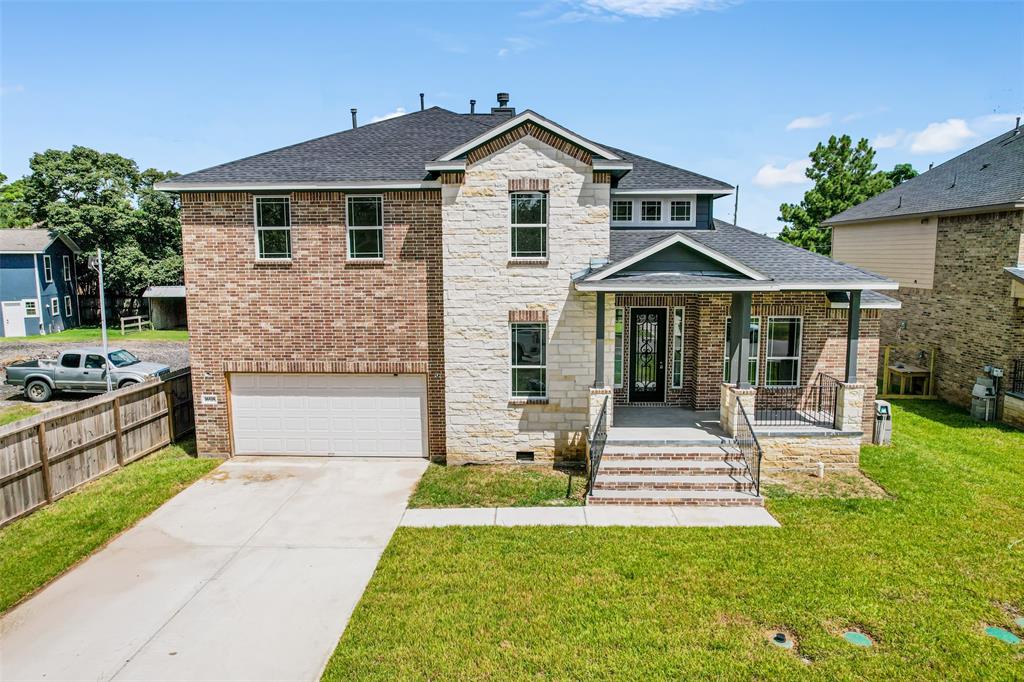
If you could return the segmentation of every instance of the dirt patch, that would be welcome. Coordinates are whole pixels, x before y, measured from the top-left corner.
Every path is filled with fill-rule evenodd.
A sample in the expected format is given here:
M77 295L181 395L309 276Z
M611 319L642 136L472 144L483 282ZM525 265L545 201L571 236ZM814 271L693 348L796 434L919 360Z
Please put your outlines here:
M858 469L842 470L826 470L824 478L819 477L816 471L781 471L765 472L762 479L768 497L779 497L788 495L823 498L859 498L892 499L887 491Z
M280 472L234 472L218 469L206 476L205 479L215 482L221 483L231 480L241 480L245 486L252 483L261 483L290 478L294 478L293 474Z

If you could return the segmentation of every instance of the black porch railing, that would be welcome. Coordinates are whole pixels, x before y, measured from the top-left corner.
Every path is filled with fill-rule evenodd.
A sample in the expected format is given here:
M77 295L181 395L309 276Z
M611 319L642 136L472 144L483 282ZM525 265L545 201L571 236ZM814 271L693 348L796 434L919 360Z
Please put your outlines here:
M605 397L601 410L592 428L588 434L588 468L587 495L591 494L596 478L607 439L607 415L609 398Z
M1019 393L1024 393L1024 358L1017 358L1014 362L1009 382L1009 388L1010 392Z
M834 428L838 399L841 383L839 379L826 374L818 374L810 385L802 387L757 387L755 398L755 423L764 426L814 426L826 428Z
M736 407L741 418L737 420L736 430L734 434L735 445L740 452L744 463L753 483L755 495L760 495L760 477L763 452L754 432L753 426L741 401L736 397Z

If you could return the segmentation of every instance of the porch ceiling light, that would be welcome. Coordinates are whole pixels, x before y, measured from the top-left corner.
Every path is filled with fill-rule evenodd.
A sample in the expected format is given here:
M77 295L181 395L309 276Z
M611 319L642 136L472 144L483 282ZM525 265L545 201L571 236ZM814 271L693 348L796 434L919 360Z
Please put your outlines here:
M984 632L988 635L993 637L1007 644L1014 645L1018 645L1021 643L1021 639L1011 632L1003 628L994 626L990 626L985 628Z
M855 646L868 648L873 646L873 642L872 639L863 633L855 631L845 631L842 636L845 641Z

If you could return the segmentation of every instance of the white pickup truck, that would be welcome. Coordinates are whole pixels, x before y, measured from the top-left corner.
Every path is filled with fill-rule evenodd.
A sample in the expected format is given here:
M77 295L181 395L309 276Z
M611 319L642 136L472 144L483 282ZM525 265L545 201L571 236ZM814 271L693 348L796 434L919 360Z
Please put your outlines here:
M110 350L105 361L102 348L85 348L62 352L56 360L47 359L30 361L11 365L6 368L6 383L10 385L23 386L27 399L32 402L47 402L57 390L73 392L101 393L107 390L107 373L110 372L111 385L116 388L142 382L151 377L161 377L171 371L167 365L143 362L125 349Z

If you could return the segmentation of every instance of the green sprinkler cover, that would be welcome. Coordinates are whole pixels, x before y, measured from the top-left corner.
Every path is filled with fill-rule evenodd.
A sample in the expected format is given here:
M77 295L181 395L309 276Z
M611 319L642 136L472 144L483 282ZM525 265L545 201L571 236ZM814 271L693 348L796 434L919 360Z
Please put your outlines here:
M985 633L1007 644L1016 645L1021 643L1020 638L1007 630L1000 627L990 626L985 629Z
M861 647L871 647L873 644L872 640L867 636L862 633L854 631L848 631L843 634L844 640L853 645Z

